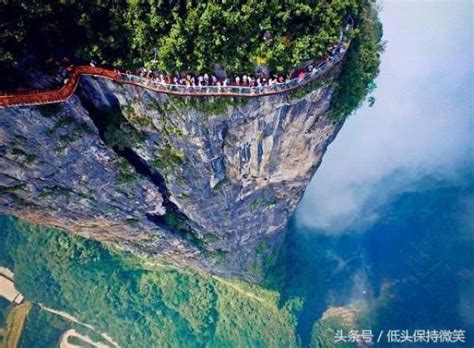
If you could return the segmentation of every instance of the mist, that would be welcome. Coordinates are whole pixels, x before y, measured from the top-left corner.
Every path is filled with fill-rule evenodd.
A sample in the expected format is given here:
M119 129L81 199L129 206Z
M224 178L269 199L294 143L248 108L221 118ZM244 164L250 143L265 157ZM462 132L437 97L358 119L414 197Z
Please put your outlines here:
M365 227L376 222L384 208L396 195L405 192L423 189L422 181L428 177L440 180L459 180L473 164L473 65L473 48L472 5L471 1L387 1L382 4L381 18L384 28L384 38L387 42L374 95L377 103L371 108L366 105L351 115L334 142L329 148L317 173L310 184L296 213L296 221L298 225L309 227L321 233L338 234Z

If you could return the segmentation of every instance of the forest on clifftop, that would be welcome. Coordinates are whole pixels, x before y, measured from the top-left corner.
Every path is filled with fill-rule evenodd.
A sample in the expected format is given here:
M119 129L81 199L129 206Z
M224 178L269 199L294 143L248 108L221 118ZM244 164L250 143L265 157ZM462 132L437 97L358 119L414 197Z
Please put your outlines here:
M1 87L7 89L15 84L16 75L11 73L11 67L22 62L34 60L35 64L43 65L68 57L71 61L87 63L92 59L101 64L132 70L143 66L173 74L177 72L212 73L217 65L230 74L253 74L257 69L265 68L272 72L285 73L307 61L324 57L338 39L345 22L350 17L356 20L356 28L352 34L353 40L334 100L333 117L341 119L350 114L373 89L373 82L378 70L382 31L376 15L375 4L370 0L349 0L286 2L274 1L264 2L253 0L243 2L179 1L136 0L126 2L104 1L51 1L46 4L41 1L7 1L0 5L0 15L3 19L0 25L0 72L5 78Z

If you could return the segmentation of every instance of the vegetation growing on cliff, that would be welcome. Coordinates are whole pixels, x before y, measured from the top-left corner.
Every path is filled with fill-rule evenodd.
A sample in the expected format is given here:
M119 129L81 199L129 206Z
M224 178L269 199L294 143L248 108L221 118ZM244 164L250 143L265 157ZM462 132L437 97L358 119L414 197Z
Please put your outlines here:
M84 328L73 324L65 319L42 310L38 306L34 306L28 315L21 338L19 347L37 348L52 347L57 347L62 334L67 330L73 327L80 332L85 330ZM86 334L90 335L93 333L89 329Z
M357 25L353 37L342 72L338 79L337 85L331 103L331 117L337 120L341 120L345 118L361 105L367 96L374 90L375 86L374 80L379 71L380 56L383 50L382 35L382 25L377 16L377 9L372 5L370 0L362 0L362 3L366 3L355 17Z
M65 56L87 62L92 59L102 63L130 69L145 66L167 72L186 71L198 73L212 73L217 65L232 74L253 74L257 68L265 67L274 72L285 73L311 59L319 59L326 55L337 40L347 18L351 16L355 19L356 29L353 33L354 38L332 102L331 116L337 120L343 119L356 109L374 88L373 81L378 72L382 31L373 0L342 0L302 2L287 2L250 0L243 2L216 2L192 0L174 2L150 0L119 2L110 1L51 2L47 4L37 1L8 1L0 4L0 16L4 19L0 26L0 69L31 54L41 58L36 61L44 61ZM212 102L196 103L194 107L199 106L212 113L225 111L229 102L224 98Z
M372 329L375 334L388 327L458 327L470 329L462 317L470 318L470 312L459 312L459 295L472 293L468 277L473 258L471 244L466 242L468 227L461 230L463 238L452 239L453 226L464 222L462 212L468 212L466 203L474 190L464 182L459 186L448 186L437 189L424 188L428 191L401 194L380 221L364 234L354 233L336 237L319 233L311 229L300 229L293 223L274 269L269 273L266 286L275 290L270 291L245 283L157 267L153 270L144 270L137 259L111 252L100 244L53 230L29 226L11 218L0 217L0 264L14 270L18 289L34 302L42 302L54 308L66 310L81 320L109 333L123 346L233 346L252 347L256 346L285 347L301 342L302 347L330 347L334 345L334 334L337 329L349 330L342 323L332 319L318 320L329 306L344 306L360 304L362 311L355 323L358 329ZM55 338L69 326L37 315L34 308L27 321L20 347L55 347ZM443 268L457 271L443 273ZM0 312L6 305L0 301ZM434 316L431 308L438 308Z
M158 152L156 156L152 161L153 166L158 169L165 170L174 168L183 164L184 158L184 152L174 149L169 143L165 143Z
M246 347L267 346L295 346L294 318L290 306L278 308L278 293L255 288L244 283L216 279L209 276L180 272L170 269L162 269L158 271L148 271L136 266L137 260L129 261L125 255L112 253L99 243L68 235L56 230L31 226L10 218L0 217L0 265L9 267L14 271L17 288L29 299L68 312L84 322L94 325L97 329L108 333L123 346L151 347L162 346L206 346L213 347L236 346ZM27 331L40 329L38 322L33 321L28 325L23 346L33 347L31 338L36 337L36 346L46 347L56 343L57 331L45 328L47 337L42 341L42 329L35 334ZM64 321L59 327L64 328Z
M31 52L42 54L46 58L68 54L87 59L94 59L121 66L136 67L151 62L154 57L153 48L157 49L157 67L168 72L190 70L202 73L213 69L215 63L220 63L227 70L240 73L253 73L255 64L267 65L273 70L283 72L307 60L324 56L337 39L346 17L360 10L360 0L342 0L306 2L264 2L256 0L241 2L216 2L191 0L175 2L150 0L121 2L111 1L87 1L73 2L57 1L45 3L37 1L7 1L0 4L0 16L4 19L0 28L0 36L2 43L0 50L0 61L16 60Z
M123 115L120 111L114 110L108 113L103 113L102 117L96 117L96 122L100 124L99 129L103 130L103 138L108 145L115 147L119 150L123 150L126 148L131 148L139 142L143 140L143 136L141 132L130 123Z

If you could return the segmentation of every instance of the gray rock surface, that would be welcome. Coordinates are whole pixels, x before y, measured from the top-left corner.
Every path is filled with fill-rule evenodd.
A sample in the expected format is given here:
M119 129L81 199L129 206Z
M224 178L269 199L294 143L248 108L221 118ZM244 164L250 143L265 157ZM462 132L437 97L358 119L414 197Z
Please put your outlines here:
M285 94L230 102L228 106L222 105L223 99L200 100L169 96L99 78L83 77L76 93L69 101L60 105L36 107L14 107L0 110L0 212L18 216L32 222L56 227L93 239L113 242L141 256L159 256L161 261L181 266L194 266L218 275L258 280L265 264L271 262L272 256L283 238L286 224L318 166L327 147L342 125L329 119L327 115L332 89L332 77L301 98ZM125 147L114 148L103 124L105 115L120 113L119 130L129 138Z

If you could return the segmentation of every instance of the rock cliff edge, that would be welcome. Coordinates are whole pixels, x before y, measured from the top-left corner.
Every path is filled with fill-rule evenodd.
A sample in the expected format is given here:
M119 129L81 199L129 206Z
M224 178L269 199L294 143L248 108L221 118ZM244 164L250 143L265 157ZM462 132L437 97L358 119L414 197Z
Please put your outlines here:
M287 94L241 100L172 97L100 78L82 77L77 91L66 103L34 107L13 107L0 110L0 212L15 215L35 223L57 227L88 238L115 243L141 256L159 257L160 261L184 267L192 266L218 275L258 280L283 239L286 224L318 166L326 149L343 124L329 119L328 112L334 81L335 72L301 97Z

